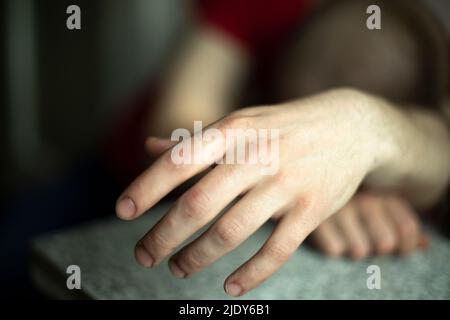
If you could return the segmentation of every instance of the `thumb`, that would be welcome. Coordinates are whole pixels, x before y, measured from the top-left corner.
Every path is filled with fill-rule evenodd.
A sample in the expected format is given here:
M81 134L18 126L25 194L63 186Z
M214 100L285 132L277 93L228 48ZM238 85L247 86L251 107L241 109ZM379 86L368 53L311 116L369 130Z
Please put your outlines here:
M161 154L165 151L170 148L178 142L176 141L171 141L170 139L164 138L160 138L151 136L146 139L145 144L145 149L147 153L151 156L157 156Z

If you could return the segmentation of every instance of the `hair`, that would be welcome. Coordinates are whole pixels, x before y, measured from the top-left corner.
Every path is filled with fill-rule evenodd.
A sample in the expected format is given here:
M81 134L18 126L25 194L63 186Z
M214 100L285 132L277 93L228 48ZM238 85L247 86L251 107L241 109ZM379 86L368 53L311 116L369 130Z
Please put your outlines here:
M440 106L448 94L447 40L444 30L438 22L422 5L419 1L397 0L343 0L327 2L318 8L308 21L293 33L280 62L274 85L276 89L278 99L291 99L339 86L349 86L382 96L397 102L407 104L425 104L435 106ZM366 8L373 3L381 7L381 30L369 30L366 26Z

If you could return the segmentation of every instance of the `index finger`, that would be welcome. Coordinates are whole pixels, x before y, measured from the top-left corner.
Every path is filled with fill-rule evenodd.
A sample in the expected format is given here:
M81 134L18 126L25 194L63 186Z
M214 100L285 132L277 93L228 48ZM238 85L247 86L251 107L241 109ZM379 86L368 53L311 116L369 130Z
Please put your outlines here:
M119 198L116 205L116 212L119 217L126 220L137 218L154 205L172 190L193 176L209 167L212 163L222 157L225 149L223 142L218 139L205 139L202 131L187 139L185 139L167 151L148 168L132 182ZM187 156L186 152L191 152ZM199 136L203 138L199 140Z

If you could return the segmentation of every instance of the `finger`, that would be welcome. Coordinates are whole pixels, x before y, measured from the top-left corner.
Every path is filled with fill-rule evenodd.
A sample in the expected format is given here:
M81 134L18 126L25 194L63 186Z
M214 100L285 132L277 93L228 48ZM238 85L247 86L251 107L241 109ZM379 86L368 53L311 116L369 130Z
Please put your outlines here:
M148 154L152 156L157 156L161 154L173 146L177 143L177 141L173 141L169 139L160 138L151 136L146 139L145 144L145 149Z
M419 245L418 243L419 248L423 249L427 249L428 248L430 244L430 240L429 236L424 233L423 232L420 236L419 241Z
M147 250L153 261L153 265L157 264L183 242L213 219L217 215L242 192L251 187L259 177L256 166L219 165L210 172L179 198L166 215L139 241L138 246L141 245ZM136 255L138 262L145 266L145 260Z
M372 196L362 195L364 196L359 196L358 207L359 212L366 229L368 232L373 246L377 254L387 254L393 252L396 248L397 241L395 231L395 229L386 213L386 209L383 205L381 198L377 196Z
M183 277L191 275L201 270L212 263L219 258L232 250L245 240L270 218L276 211L281 210L287 201L279 188L275 185L265 185L263 184L251 190L226 213L217 221L201 236L183 249L170 259L169 266L174 275Z
M116 205L116 211L118 216L123 219L128 220L136 218L159 201L167 194L182 183L210 166L215 161L221 158L224 152L224 143L219 139L214 140L197 138L202 134L198 133L195 137L185 139L171 149L167 151L159 158L152 165L133 181L127 189L120 196Z
M356 208L353 203L349 203L336 214L334 218L339 228L342 233L347 245L348 255L349 253L350 257L356 260L361 259L369 255L370 247L370 241L364 228L364 227L359 219Z
M239 296L258 286L259 285L281 267L296 250L306 237L317 225L316 219L311 219L311 217L318 212L311 213L307 208L305 211L299 210L295 210L282 218L269 238L260 250L248 261L241 266L226 279L224 284L225 290L229 295L235 296Z
M311 235L311 239L316 246L323 252L328 255L334 257L341 256L346 250L346 245L345 240L340 233L335 224L333 217L330 217L316 228Z
M399 240L399 253L403 254L407 254L411 252L417 248L419 244L420 236L421 232L419 222L415 213L412 207L400 198L396 197L389 197L386 202L386 206L388 210L397 231L398 236Z

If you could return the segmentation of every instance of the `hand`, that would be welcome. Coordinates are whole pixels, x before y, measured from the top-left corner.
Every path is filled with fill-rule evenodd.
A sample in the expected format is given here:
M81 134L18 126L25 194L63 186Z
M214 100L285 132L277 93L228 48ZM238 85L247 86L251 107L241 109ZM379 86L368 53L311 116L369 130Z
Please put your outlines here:
M371 192L361 192L356 195L341 209L335 214L320 224L311 234L311 240L323 252L331 256L338 256L347 255L356 260L364 258L370 255L380 255L392 253L408 254L420 248L427 247L428 239L422 232L419 219L413 208L405 200L394 194L379 194Z
M137 261L147 267L155 266L174 251L181 243L212 220L233 200L240 195L245 195L209 228L205 233L173 255L169 261L169 268L176 277L188 277L201 270L236 247L273 216L283 212L273 233L259 251L225 280L225 290L230 295L239 296L257 286L279 268L318 225L343 206L350 199L367 173L383 163L385 146L377 140L381 135L377 112L372 112L363 95L352 90L343 89L326 92L316 96L276 106L249 108L238 111L212 125L221 132L230 129L279 129L279 140L270 140L270 146L279 143L278 171L272 175L261 175L263 164L232 164L218 165L189 190L180 197L169 211L137 244L135 252ZM201 164L174 164L170 150L165 152L122 193L115 208L121 219L135 219L153 206L170 191L188 179L210 167L211 162L229 154L230 150L215 141L203 141L201 156L206 160ZM192 140L185 140L179 144L193 144Z

